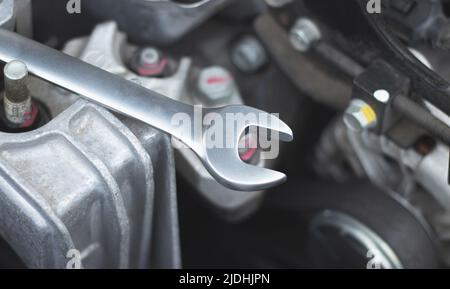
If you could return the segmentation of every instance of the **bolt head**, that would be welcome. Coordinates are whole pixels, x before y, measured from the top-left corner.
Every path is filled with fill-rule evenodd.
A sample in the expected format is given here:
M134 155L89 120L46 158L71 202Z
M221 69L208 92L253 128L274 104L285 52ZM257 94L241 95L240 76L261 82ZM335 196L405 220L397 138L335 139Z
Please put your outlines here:
M200 73L198 80L198 89L201 95L205 101L215 104L222 103L226 101L234 94L235 90L235 86L233 78L229 72L223 68L218 66L214 66L203 69Z
M290 31L289 36L291 43L294 47L296 49L301 52L306 52L318 41L322 38L322 35L319 28L314 22L309 19L305 18L299 18L296 22Z
M244 36L233 48L231 54L231 58L234 65L240 70L247 73L251 73L256 71L266 64L267 60L267 55L265 50L259 40L252 36Z
M160 53L154 48L149 47L144 49L140 52L140 61L142 65L150 65L157 64L160 60Z
M164 55L158 50L151 47L147 47L137 52L135 56L132 60L131 65L133 69L139 76L152 77L165 77L171 74L174 67L174 63L170 59L170 58Z
M26 78L28 75L28 70L26 64L21 61L17 60L13 60L13 61L7 63L4 68L4 74L6 78L13 80L20 80Z
M344 122L349 129L359 132L363 130L375 127L377 123L377 117L375 112L372 107L363 101L358 99L354 99L350 104L344 114Z

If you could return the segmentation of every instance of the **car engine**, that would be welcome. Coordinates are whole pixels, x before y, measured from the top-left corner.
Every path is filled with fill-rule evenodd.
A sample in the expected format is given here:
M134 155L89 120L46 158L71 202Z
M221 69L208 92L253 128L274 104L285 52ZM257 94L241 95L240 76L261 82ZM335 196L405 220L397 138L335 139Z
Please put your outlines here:
M450 0L157 0L0 0L0 264L0 268L85 269L308 269L312 268L387 269L448 268L450 264L450 179L449 174L450 116Z

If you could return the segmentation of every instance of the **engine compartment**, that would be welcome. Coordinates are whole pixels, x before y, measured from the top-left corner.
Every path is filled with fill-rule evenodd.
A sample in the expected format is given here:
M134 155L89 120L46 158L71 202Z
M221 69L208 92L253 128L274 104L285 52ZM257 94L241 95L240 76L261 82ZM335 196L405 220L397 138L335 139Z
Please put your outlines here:
M1 63L0 91L2 98L0 121L0 268L274 268L357 268L372 269L447 268L450 261L449 119L448 20L450 2L435 0L328 1L322 0L221 0L205 1L123 0L113 1L2 0L0 4L0 29L14 32L174 101L205 110L243 105L276 114L293 131L293 142L272 142L270 147L253 147L261 133L245 129L236 152L243 164L279 171L288 177L284 183L261 189L236 190L218 179L195 149L183 147L183 141L155 127L96 102L39 75L39 70L26 61L25 76L15 79L13 62ZM235 169L245 185L257 177Z

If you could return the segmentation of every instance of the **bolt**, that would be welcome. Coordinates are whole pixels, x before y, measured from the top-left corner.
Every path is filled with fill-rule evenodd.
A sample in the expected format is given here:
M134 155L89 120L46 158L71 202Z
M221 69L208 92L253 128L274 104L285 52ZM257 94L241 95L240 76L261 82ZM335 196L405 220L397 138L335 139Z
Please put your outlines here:
M371 128L376 126L377 121L377 117L375 112L372 107L363 101L359 99L353 99L344 114L344 122L348 128L358 132L362 131L362 130Z
M6 64L4 68L5 84L5 95L10 101L17 102L22 102L26 100L29 96L29 92L27 87L28 71L27 67L24 63L20 61L15 60Z
M7 120L14 125L31 125L36 115L33 106L30 94L27 86L28 80L28 70L25 64L21 61L13 60L4 66L5 91L3 101L5 115Z
M239 69L244 72L249 73L255 72L267 63L267 56L266 52L264 48L257 38L250 36L245 36L233 47L231 57L234 65Z
M216 104L223 103L231 97L234 93L236 88L234 82L233 78L228 71L221 67L218 66L214 66L203 69L200 73L198 80L198 89L203 99L211 104Z
M302 52L306 52L317 42L322 38L322 35L319 28L314 22L309 19L305 18L299 18L293 26L290 31L290 40L295 49Z
M151 77L162 77L170 75L172 71L173 66L169 58L162 55L162 53L156 49L152 47L147 47L137 52L137 54L134 58L131 63L132 68L136 71L138 75L142 76Z
M140 61L142 65L153 65L158 63L160 59L160 54L155 48L149 47L144 49L140 52Z

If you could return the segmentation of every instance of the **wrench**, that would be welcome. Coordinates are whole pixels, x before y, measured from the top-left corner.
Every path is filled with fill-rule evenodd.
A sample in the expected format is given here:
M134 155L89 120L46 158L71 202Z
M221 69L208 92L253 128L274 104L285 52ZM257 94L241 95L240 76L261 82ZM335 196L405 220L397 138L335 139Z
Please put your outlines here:
M238 141L248 127L257 127L267 129L279 135L279 140L290 141L294 138L291 129L283 122L274 116L251 107L238 105L209 109L202 109L204 114L213 118L210 123L224 120L231 115L248 115L252 114L260 117L249 119L244 123L236 121L232 134L233 146L224 148L213 147L208 143L213 127L209 125L202 125L199 134L194 131L195 125L180 127L174 124L173 120L176 115L181 113L187 116L192 120L196 119L196 107L173 100L116 75L110 73L27 38L0 28L0 60L6 62L17 60L23 61L27 66L30 72L38 77L57 85L116 112L141 121L175 137L189 147L198 155L205 167L218 182L234 190L249 191L263 190L284 182L287 178L283 173L247 164L240 159L238 151ZM231 139L224 129L223 139Z

